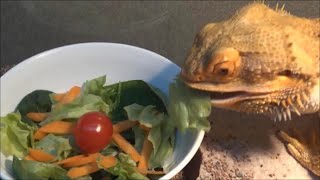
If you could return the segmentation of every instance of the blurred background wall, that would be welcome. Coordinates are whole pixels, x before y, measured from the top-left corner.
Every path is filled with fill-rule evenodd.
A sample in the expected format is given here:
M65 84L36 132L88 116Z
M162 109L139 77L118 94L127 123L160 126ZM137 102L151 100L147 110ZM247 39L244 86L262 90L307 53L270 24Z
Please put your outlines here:
M128 44L145 48L160 54L175 62L177 65L182 65L187 52L191 45L194 37L199 28L207 23L221 21L229 17L238 9L247 4L250 1L210 1L206 2L192 1L185 2L181 1L151 1L147 2L135 1L49 1L1 1L1 65L9 65L16 64L29 57L46 50L65 45L84 42L114 42ZM266 1L264 2L274 8L278 2L280 7L285 3L285 9L295 15L306 17L319 17L319 5L320 1Z

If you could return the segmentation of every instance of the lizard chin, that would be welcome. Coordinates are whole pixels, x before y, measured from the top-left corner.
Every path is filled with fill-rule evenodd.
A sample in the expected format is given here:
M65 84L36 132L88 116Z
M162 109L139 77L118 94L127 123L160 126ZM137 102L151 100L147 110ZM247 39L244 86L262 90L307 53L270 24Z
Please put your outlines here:
M300 115L300 110L294 105L290 99L285 100L287 101L277 100L271 100L273 95L279 92L273 93L261 93L239 92L232 92L226 93L214 92L210 92L211 98L211 102L214 107L225 109L253 114L260 114L267 115L275 121L287 120L291 120L291 112L293 111ZM289 106L287 103L288 100L291 104Z

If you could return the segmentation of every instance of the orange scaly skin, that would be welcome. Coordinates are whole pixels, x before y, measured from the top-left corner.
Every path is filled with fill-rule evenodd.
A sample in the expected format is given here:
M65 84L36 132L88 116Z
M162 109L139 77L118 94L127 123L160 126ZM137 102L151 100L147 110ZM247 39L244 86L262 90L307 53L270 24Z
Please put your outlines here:
M210 92L212 96L212 106L243 112L269 115L276 120L286 120L291 119L291 113L302 114L319 112L320 76L320 19L309 19L293 16L281 9L274 10L261 3L252 3L236 12L230 19L217 23L211 23L202 28L196 36L193 44L180 75L181 79L191 88ZM320 133L316 130L313 135L312 141L308 143L298 141L282 131L277 134L284 141L290 154L305 167L320 177Z

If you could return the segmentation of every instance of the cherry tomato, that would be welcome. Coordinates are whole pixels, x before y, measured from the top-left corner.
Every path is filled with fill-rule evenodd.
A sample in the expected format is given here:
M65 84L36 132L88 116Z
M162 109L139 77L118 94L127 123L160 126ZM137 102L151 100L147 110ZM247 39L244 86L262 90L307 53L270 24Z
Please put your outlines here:
M75 128L74 129L74 135L76 143L83 152L88 153L95 153L101 150L107 145L111 142L113 130L112 123L110 119L103 113L99 112L90 112L81 116L77 123Z

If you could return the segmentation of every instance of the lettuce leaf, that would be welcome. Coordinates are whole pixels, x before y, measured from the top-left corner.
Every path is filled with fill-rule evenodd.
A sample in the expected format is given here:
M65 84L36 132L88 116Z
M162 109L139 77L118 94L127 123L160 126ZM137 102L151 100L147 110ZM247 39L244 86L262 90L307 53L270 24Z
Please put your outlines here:
M20 113L10 113L5 116L6 117L1 117L0 122L0 129L1 147L1 151L5 156L14 155L18 156L19 157L23 157L27 152L28 147L30 147L33 142L32 141L32 136L35 129L35 127L29 125L21 121L21 117Z
M134 126L132 129L134 133L134 145L135 149L139 152L141 152L143 146L145 135L143 129L139 128L138 126Z
M17 180L18 179L40 179L38 180L57 179L62 180L64 179L68 179L70 178L66 175L67 171L57 165L27 160L20 160L15 156L13 156L13 162L12 167L13 169L13 173Z
M187 87L184 83L177 79L176 81L170 84L169 91L169 98L170 100L168 108L169 116L173 120L180 131L183 132L187 129L205 130L207 133L210 129L210 122L207 120L211 112L211 103L209 94L191 89Z
M91 94L100 96L103 93L104 89L104 85L106 81L106 76L102 76L97 78L84 82L86 83L83 83L82 87L81 87L83 95L84 94Z
M52 134L50 134L41 139L40 141L36 142L35 147L36 149L40 149L56 157L57 159L55 160L61 160L67 158L70 153L72 150L72 148L69 142L69 139L60 136L56 136Z
M142 106L137 104L133 104L128 106L124 107L127 113L130 120L138 120L139 123L151 128L148 136L148 140L153 144L153 150L151 156L149 160L149 168L153 169L158 167L162 167L165 159L172 154L174 146L174 138L175 134L174 132L175 126L170 120L168 116L163 113L158 111L155 107L151 105L147 106ZM139 151L142 145L140 144L143 139L145 137L135 130L135 141L139 145L135 145L136 149Z
M155 106L151 105L146 106L142 106L138 104L134 103L134 104L124 107L124 109L127 113L129 119L132 120L139 120L139 122L149 128L154 127L162 123L163 120L165 115L157 110Z
M136 170L137 165L136 164L130 157L129 155L123 153L119 153L119 154L117 157L117 164L113 167L106 169L105 170L114 175L117 176L116 180L138 179L141 180L147 180L148 178L137 171Z
M104 149L100 151L101 154L105 156L116 156L118 154L118 150L115 148L114 148L112 143L108 145L104 148Z
M72 102L67 104L65 104L60 107L53 110L49 115L47 119L40 123L41 126L45 125L51 122L63 119L75 119L80 117L84 114L88 112L96 111L100 111L106 113L106 115L109 111L109 106L98 96L90 94L83 94Z
M172 155L174 149L175 133L175 126L171 123L167 122L169 123L164 123L159 126L155 127L151 129L148 136L148 140L153 144L153 151L149 159L149 168L154 169L158 167L163 167L165 172L167 172L167 168L166 170L164 166L165 164L165 160Z

